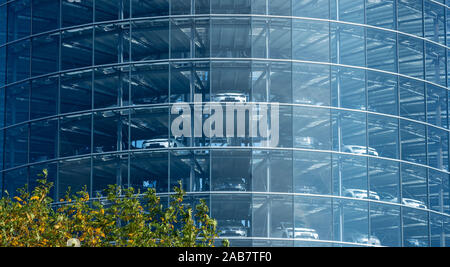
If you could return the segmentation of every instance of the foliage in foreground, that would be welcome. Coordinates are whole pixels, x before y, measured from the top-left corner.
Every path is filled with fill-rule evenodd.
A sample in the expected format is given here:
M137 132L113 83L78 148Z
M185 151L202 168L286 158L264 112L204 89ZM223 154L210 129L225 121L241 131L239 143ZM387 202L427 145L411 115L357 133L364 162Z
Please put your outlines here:
M8 196L0 199L0 247L59 247L68 246L68 241L79 241L81 246L88 247L199 247L213 246L214 242L217 237L216 221L208 216L209 210L203 199L194 209L183 203L185 192L179 187L174 188L175 194L171 196L170 207L164 208L154 189L149 189L143 195L131 188L123 189L115 185L110 185L107 191L107 197L97 200L91 200L85 189L71 196L70 189L65 198L60 200L64 205L54 206L53 201L48 195L53 184L47 182L47 170L44 170L38 185L32 192L28 194L26 187L18 190L19 195L12 199ZM228 245L226 240L223 245Z

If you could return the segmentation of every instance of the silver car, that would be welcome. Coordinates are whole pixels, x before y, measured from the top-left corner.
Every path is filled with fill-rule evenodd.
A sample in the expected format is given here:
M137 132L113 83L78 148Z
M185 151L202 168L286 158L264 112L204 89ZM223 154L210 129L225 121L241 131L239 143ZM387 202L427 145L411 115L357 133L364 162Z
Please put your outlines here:
M403 205L415 208L418 208L427 209L427 208L426 204L422 201L409 198L402 198L402 200L401 202ZM398 203L398 198L395 198L391 200L391 202Z
M365 199L380 200L380 197L376 192L372 191L365 190L359 189L345 189L344 192L344 196L347 197L362 199Z
M376 246L381 246L381 243L379 239L375 236L370 236L370 237L366 234L357 233L353 233L352 235L351 233L347 239L346 237L346 241L354 243L362 244L366 244Z
M218 231L219 235L222 237L226 236L227 237L247 237L247 230L241 223L237 221L228 220L219 224Z
M184 145L178 141L174 140L170 140L166 138L160 138L158 139L153 139L144 141L142 145L142 148L146 149L151 148L160 148L179 147L183 147Z
M213 96L213 101L216 102L230 102L245 103L247 102L247 98L245 94L239 93L218 93L220 94L215 94L214 98Z
M286 238L294 238L309 239L318 240L319 238L319 236L315 229L305 228L296 228L288 227L283 230L283 237Z

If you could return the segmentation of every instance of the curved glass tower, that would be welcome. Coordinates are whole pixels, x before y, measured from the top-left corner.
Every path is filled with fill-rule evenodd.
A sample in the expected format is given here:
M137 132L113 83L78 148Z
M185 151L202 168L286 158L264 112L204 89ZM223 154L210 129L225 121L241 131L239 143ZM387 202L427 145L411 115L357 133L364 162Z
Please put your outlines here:
M206 198L211 209L211 215L218 220L221 236L229 239L232 246L450 246L449 117L448 87L449 83L450 11L444 0L11 0L0 0L0 91L1 189L12 193L26 182L34 186L38 173L45 167L56 185L51 196L60 200L69 185L75 191L86 185L92 194L100 193L106 185L115 183L143 190L152 186L165 200L180 179L193 203ZM212 102L278 106L279 139L277 144L267 144L246 134L237 137L175 136L171 127L180 114L173 112L173 105L183 103L196 112L195 105ZM200 122L210 122L211 114L200 112Z

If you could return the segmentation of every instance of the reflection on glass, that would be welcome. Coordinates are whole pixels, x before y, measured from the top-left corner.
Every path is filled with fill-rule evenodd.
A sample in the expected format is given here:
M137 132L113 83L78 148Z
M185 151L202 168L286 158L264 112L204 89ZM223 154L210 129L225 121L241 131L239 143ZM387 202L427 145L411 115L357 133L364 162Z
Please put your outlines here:
M30 128L30 163L44 161L56 158L57 154L57 139L58 127L57 120L49 120L47 121L42 121L31 123Z
M251 165L251 152L248 150L236 150L238 151L230 150L231 151L223 150L213 150L212 153L211 173L212 191L251 191L252 186Z
M64 199L68 191L69 186L71 189L71 194L81 191L86 187L87 192L91 195L91 178L90 174L91 170L91 158L81 158L79 159L71 159L64 161L59 161L59 176L58 174L59 181L57 186L58 190L58 199Z
M403 246L408 247L429 247L428 222L428 213L424 211L410 208L402 208L403 219Z
M130 181L129 185L135 189L144 192L149 188L155 189L157 193L168 192L169 181L168 172L168 152L155 152L149 154L139 153L131 154L130 163Z
M252 237L252 209L251 211L252 200L250 195L236 195L232 194L226 195L219 194L211 196L211 216L217 220L217 229L220 237Z
M107 187L114 184L125 187L128 185L128 155L124 154L117 155L110 155L98 156L93 158L93 174L92 186L93 196L95 197L99 195L102 196L106 196L106 191L104 190L109 188Z
M331 180L331 155L328 153L311 152L301 151L295 151L294 154L293 170L294 188L293 193L311 194L330 195L332 183Z

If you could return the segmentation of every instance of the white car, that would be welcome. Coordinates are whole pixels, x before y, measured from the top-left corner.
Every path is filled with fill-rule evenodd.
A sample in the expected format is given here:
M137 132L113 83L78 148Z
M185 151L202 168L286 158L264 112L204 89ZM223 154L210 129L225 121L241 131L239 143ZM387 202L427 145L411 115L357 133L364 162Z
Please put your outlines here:
M365 199L380 200L380 197L376 192L372 191L365 190L359 189L345 189L344 192L344 196L347 197L362 199Z
M343 147L343 152L358 154L362 154L362 155L366 154L375 156L379 156L378 151L377 153L376 149L370 147L366 148L365 146L353 145L347 145Z
M227 220L219 224L218 230L219 234L222 238L224 236L231 237L247 237L247 230L240 222L236 222L231 220Z
M308 137L296 137L295 140L296 146L304 148L315 148L322 145L323 144L316 139L317 138L306 136Z
M283 237L286 238L294 238L309 239L318 240L319 238L319 236L315 229L303 228L295 228L289 227L283 229Z
M403 205L415 208L418 208L427 209L427 208L426 204L422 201L408 198L402 198L402 203ZM397 203L398 203L398 198L395 198L390 201Z
M347 238L347 241L360 244L367 244L375 246L381 246L381 243L379 239L375 236L370 236L370 238L367 234L355 233L354 234L350 234L349 238Z
M179 147L183 147L184 145L178 141L174 140L170 140L166 138L161 138L159 139L155 139L147 140L142 143L142 148L146 149L151 148L160 148Z
M230 102L245 103L247 102L247 98L246 95L239 93L221 93L219 94L215 94L215 96L213 98L213 102Z

